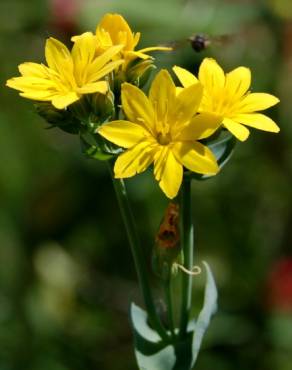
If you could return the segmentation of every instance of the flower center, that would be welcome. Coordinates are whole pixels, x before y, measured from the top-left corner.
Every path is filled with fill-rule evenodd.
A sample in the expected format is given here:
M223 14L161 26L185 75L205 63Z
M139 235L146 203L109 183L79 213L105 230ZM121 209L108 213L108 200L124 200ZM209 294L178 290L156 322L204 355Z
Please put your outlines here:
M169 144L171 140L171 138L170 133L165 133L159 132L157 136L157 140L159 144L164 146Z

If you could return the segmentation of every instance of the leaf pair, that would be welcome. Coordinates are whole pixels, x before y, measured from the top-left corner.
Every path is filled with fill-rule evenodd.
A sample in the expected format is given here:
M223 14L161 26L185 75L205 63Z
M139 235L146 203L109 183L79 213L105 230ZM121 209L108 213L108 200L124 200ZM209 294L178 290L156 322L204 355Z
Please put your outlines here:
M203 307L196 321L194 320L189 322L187 335L181 340L177 337L175 341L169 340L169 342L163 341L157 333L148 325L146 312L133 303L131 307L131 319L133 327L136 359L141 370L188 370L192 369L197 359L203 338L212 317L217 309L217 291L213 275L208 264L204 262L207 277L206 281Z

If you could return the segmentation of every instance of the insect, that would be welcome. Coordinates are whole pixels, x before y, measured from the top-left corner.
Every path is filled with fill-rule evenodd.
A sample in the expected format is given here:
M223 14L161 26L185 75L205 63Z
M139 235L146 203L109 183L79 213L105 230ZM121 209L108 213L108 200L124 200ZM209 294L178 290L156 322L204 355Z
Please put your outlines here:
M196 53L202 52L211 46L215 45L219 46L227 43L231 41L234 37L233 35L229 35L211 36L205 34L201 34L200 33L192 35L191 36L187 38L182 40L178 40L167 43L167 46L170 46L174 50L178 49L185 46L189 44Z

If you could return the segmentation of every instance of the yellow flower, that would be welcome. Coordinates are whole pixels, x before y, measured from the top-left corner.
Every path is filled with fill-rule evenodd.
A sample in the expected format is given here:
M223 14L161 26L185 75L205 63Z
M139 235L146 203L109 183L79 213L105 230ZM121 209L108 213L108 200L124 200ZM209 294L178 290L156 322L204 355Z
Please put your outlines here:
M123 48L119 54L116 54L115 59L124 59L123 68L124 70L128 66L129 62L137 58L144 59L148 59L152 57L146 53L157 50L172 50L168 47L150 47L134 51L140 39L140 33L133 33L131 29L126 21L121 15L117 14L111 14L109 13L105 15L97 26L96 33L97 53L103 52L113 45L123 45ZM80 36L76 36L71 39L75 42Z
M101 126L97 131L106 139L127 150L118 157L115 163L114 170L116 178L128 178L144 171L154 162L154 175L164 193L170 198L174 198L177 194L183 179L183 166L189 170L202 174L216 174L219 169L214 156L210 150L198 141L211 135L220 125L222 118L209 113L195 115L200 104L203 92L202 86L198 83L183 90L180 94L176 95L176 87L169 73L165 70L161 70L157 75L152 83L148 97L138 88L128 83L122 84L122 106L128 120L119 120L107 123Z
M223 116L223 126L227 129L236 137L242 141L246 140L249 135L249 130L244 125L270 132L279 132L279 128L274 121L265 115L257 112L266 109L278 103L279 99L272 95L264 93L250 93L249 90L251 82L251 73L249 69L244 67L239 67L226 74L214 59L205 58L202 63L199 69L198 79L192 74L183 68L176 66L172 68L182 84L186 88L199 82L204 86L204 95L199 110L201 112L211 112Z
M48 67L42 64L29 62L19 65L19 70L21 77L9 79L6 84L10 87L20 91L20 96L37 101L50 101L55 108L59 109L63 109L80 99L83 94L99 93L104 94L108 91L108 84L105 80L105 76L123 62L122 60L112 62L111 60L122 48L122 46L117 45L110 48L99 56L96 56L96 45L94 37L89 34L83 34L75 43L72 49L71 53L64 44L53 38L49 38L46 43L45 52L46 59Z

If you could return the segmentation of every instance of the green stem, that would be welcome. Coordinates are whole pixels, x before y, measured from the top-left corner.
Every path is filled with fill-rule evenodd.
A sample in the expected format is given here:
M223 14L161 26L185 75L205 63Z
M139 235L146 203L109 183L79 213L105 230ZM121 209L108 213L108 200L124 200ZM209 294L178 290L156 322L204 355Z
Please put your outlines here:
M184 267L188 270L192 270L193 264L193 245L194 241L193 236L192 211L191 206L191 179L184 179L182 187L181 200L182 224L182 230L181 237L183 249L184 262L183 263ZM181 309L180 332L180 338L184 337L187 331L187 327L191 308L192 294L192 276L183 272L182 277L182 292Z
M173 307L172 303L171 286L171 281L170 279L164 283L165 296L166 302L167 307L168 319L169 328L173 338L175 338L175 328L174 324Z
M162 325L155 308L151 291L148 279L148 273L145 260L136 230L134 219L128 199L125 185L123 179L114 179L112 167L109 162L109 167L115 191L122 216L126 229L138 277L139 282L148 316L151 323L163 340L168 341L168 336L165 329Z

